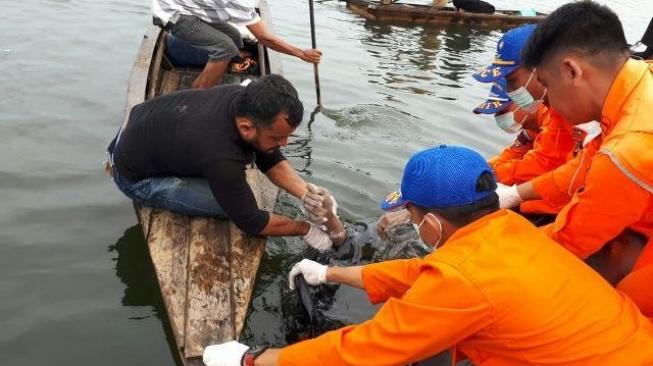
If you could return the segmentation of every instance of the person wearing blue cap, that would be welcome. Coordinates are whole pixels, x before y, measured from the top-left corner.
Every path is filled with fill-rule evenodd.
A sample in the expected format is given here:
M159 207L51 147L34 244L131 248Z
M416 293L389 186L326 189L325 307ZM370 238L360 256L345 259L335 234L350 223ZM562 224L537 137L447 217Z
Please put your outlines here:
M505 148L496 156L488 160L489 164L493 169L498 182L508 184L515 179L514 169L511 169L514 162L521 160L534 146L534 141L538 135L539 129L537 115L525 113L514 105L506 93L506 82L503 78L493 83L489 95L485 101L472 111L476 114L493 114L498 127L505 132L511 134L518 133L512 145Z
M414 154L405 166L400 190L389 195L381 204L384 209L407 208L419 237L435 251L423 258L395 260L354 267L330 267L305 259L292 267L289 276L291 289L296 275L302 274L309 285L331 282L346 284L364 290L372 303L385 302L373 318L360 324L344 327L281 349L251 348L236 341L209 346L204 350L203 361L208 366L287 366L404 365L426 359L448 349L453 349L453 365L461 353L477 366L538 365L574 366L643 365L653 364L653 324L639 312L631 300L617 293L596 273L518 214L508 210L499 210L494 177L490 167L480 154L466 147L440 146Z
M522 63L521 52L536 28L532 23L509 30L501 37L497 45L496 55L492 64L479 70L472 76L478 81L485 83L505 84L505 94L501 97L508 98L519 112L529 114L535 122L533 128L537 133L533 140L532 148L521 157L504 161L499 164L492 164L499 183L500 199L504 196L503 192L516 189L516 185L526 182L557 168L573 158L583 146L581 141L575 141L573 128L549 105L546 89L540 84L535 76L535 71L528 68ZM534 214L555 214L562 208L561 204L542 200L525 203L520 209L523 213ZM509 121L510 115L500 118L503 125L516 127L520 124L515 121ZM483 108L487 102L475 109L475 112L495 113L493 108ZM518 136L516 143L521 144L520 138L527 140L522 136Z

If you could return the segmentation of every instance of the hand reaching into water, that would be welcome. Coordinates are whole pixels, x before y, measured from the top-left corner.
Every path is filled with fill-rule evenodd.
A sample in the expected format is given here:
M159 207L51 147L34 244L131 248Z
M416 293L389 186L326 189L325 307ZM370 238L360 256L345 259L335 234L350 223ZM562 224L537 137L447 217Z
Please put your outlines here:
M397 226L410 224L411 220L410 212L406 209L402 209L397 211L389 212L383 215L379 220L377 224L377 231L379 235L383 238L387 240L390 236L391 231L397 227Z

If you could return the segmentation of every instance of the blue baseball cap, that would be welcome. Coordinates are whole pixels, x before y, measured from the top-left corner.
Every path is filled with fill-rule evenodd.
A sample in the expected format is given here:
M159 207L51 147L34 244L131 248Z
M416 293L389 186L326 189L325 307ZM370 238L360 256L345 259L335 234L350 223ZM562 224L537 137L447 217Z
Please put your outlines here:
M500 39L497 45L497 49L495 59L491 65L483 68L476 72L473 76L476 80L485 83L493 82L508 75L521 66L521 51L536 28L536 24L527 24L511 30L505 33Z
M487 173L494 175L492 170L484 158L477 152L465 147L440 145L440 146L418 152L410 158L404 169L400 190L389 195L381 202L381 209L388 211L403 207L410 202L426 208L446 208L469 204L476 202L487 197L496 190L496 182L492 189L480 192L476 190L477 181L482 174Z
M491 88L490 93L485 102L484 102L474 109L473 112L477 114L494 114L499 112L503 110L509 106L512 102L507 94L506 89L506 81L504 77L494 82Z

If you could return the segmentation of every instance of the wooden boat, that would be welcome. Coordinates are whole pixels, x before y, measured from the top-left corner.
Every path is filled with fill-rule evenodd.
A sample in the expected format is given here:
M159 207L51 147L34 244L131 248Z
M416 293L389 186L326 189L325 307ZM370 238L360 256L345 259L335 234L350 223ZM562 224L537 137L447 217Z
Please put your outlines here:
M521 16L520 11L506 10L498 10L492 14L475 13L458 11L452 7L437 7L426 5L399 3L383 3L377 0L341 0L347 2L347 8L366 19L387 22L418 24L435 24L466 23L497 28L517 26L523 24L540 22L547 14L538 12L533 16Z
M266 239L262 237L254 237L244 234L228 220L211 218L195 218L135 204L135 210L144 235L165 305L176 348L174 352L184 366L203 365L201 358L204 348L208 345L238 338L244 324L259 264L264 251ZM127 117L132 107L150 98L188 87L199 73L199 69L174 67L166 55L166 33L154 26L146 32L130 75L126 107ZM246 78L255 78L270 73L282 74L278 55L259 45L248 45L250 53L258 56L258 75L225 74L225 82L239 82ZM262 174L256 169L247 169L247 179L261 208L272 210L279 190ZM271 26L268 4L262 0L259 4L259 14Z

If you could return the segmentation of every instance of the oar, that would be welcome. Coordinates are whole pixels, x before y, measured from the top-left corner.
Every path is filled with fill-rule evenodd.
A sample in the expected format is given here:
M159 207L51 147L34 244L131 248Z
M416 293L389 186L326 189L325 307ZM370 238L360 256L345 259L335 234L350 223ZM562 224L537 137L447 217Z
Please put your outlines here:
M310 22L311 31L312 49L316 49L315 23L314 18L314 13L313 0L309 0L309 4ZM314 70L314 74L316 93L317 105L320 109L322 105L321 102L321 97L319 80L318 65L313 63Z

